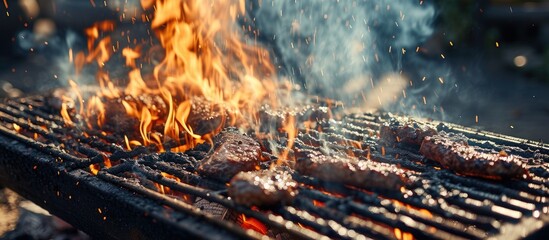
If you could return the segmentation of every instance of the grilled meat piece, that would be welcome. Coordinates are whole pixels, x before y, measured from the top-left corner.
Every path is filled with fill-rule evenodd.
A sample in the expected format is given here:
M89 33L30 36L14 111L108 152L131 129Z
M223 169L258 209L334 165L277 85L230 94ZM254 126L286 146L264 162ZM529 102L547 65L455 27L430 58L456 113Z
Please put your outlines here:
M390 144L396 143L397 142L414 145L420 145L425 137L430 136L437 134L436 130L425 124L410 119L400 118L391 118L388 122L382 125L380 129L380 135L381 141Z
M262 171L241 172L232 178L228 191L229 196L235 200L239 204L250 206L256 206L260 207L271 206L279 204L286 204L292 202L297 193L297 182L293 180L291 174L285 171L278 171L260 170Z
M127 114L125 109L120 99L107 99L104 104L108 107L105 108L104 120L103 124L99 125L98 119L99 113L93 115L89 117L89 121L94 128L99 128L108 132L124 134L125 133L135 133L134 136L128 136L132 138L136 137L139 132L139 119L136 118Z
M211 132L215 129L219 127L228 116L228 109L220 104L213 103L203 98L196 97L191 99L191 111L187 123L191 126L195 134L203 135Z
M295 107L289 107L273 108L268 105L263 105L259 111L259 117L263 123L261 127L261 131L269 132L272 129L278 129L283 127L287 124L288 118L292 117L298 122L310 124L311 126L316 125L317 122L325 120L331 118L332 115L332 111L336 111L338 109L319 106L312 104L310 105L306 105Z
M126 135L130 138L140 138L139 129L140 122L138 118L127 113L125 105L126 104L132 108L141 109L146 106L153 115L162 117L167 114L167 107L164 101L161 97L152 95L143 95L136 98L128 95L121 98L107 98L101 99L104 106L104 118L102 124L100 124L100 119L101 113L96 111L91 111L87 119L92 128L100 129L114 134L122 136Z
M228 182L233 176L242 171L250 171L258 169L261 155L260 145L256 141L249 137L236 132L228 131L223 131L214 138L214 150L200 162L197 170L200 174L226 182Z
M307 151L306 157L298 159L294 168L302 174L314 177L324 181L341 183L358 187L382 189L390 189L394 190L398 189L405 184L404 171L394 165L366 160L359 160L340 157L336 157L323 155L317 152Z
M521 178L524 174L528 174L523 162L528 160L521 157L513 155L508 155L504 152L496 153L491 153L479 152L473 147L468 145L466 141L462 141L454 139L449 135L442 133L438 135L425 137L420 149L420 153L427 158L437 161L443 166L460 174L479 177L483 178L500 180L512 178Z

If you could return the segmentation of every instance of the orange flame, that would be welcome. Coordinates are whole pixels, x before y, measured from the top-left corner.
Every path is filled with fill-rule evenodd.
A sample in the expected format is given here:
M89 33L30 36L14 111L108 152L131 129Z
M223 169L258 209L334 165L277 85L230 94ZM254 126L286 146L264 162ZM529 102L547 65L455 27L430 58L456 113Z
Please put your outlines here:
M95 96L93 96L88 102L87 108L87 112L86 113L88 117L95 116L96 118L96 122L97 126L102 126L105 121L105 107L103 103L99 97Z
M13 122L13 127L16 132L20 132L21 130L21 128L18 124L14 123Z
M265 235L267 234L267 228L264 224L257 220L253 218L247 217L243 214L241 214L240 217L242 221L241 226L245 229L250 229Z
M288 155L291 148L293 147L295 139L297 135L297 129L296 125L295 116L291 115L289 115L286 120L285 124L282 128L282 131L286 132L288 135L288 141L287 145L285 149L280 155L277 161L277 165L281 165L283 161L287 161L288 159Z
M168 187L158 183L154 183L160 193L167 195L173 196L178 198L187 202L189 202L191 198L187 195L177 191L175 191ZM167 173L163 172L161 172L161 175L166 178L174 180L178 182L182 182L181 181L179 178Z
M394 232L395 236L398 240L411 240L415 239L413 235L412 234L408 232L404 232L402 231L398 228L394 228Z
M70 115L68 111L68 108L67 103L63 102L61 106L61 111L60 113L64 121L67 126L73 126L74 124L74 123L70 117Z
M325 205L325 203L317 200L313 200L313 205L319 207L324 207Z
M155 144L163 152L162 144L167 141L176 141L179 145L175 151L184 151L206 141L216 134L227 124L239 124L244 127L253 127L258 123L257 112L261 104L266 102L275 103L276 98L272 90L277 86L273 80L274 66L270 61L269 52L250 41L246 41L236 23L238 18L245 14L246 6L244 0L211 1L197 0L141 0L141 4L144 9L154 11L151 27L164 50L163 58L154 68L152 75L143 71L136 62L156 62L142 50L144 46L124 47L121 52L129 69L127 85L123 88L112 81L108 71L104 69L112 55L118 52L119 46L117 41L114 46L110 36L102 36L107 32L114 32L115 24L111 21L104 21L96 23L85 31L88 38L88 55L75 54L74 61L77 74L85 64L95 63L99 68L97 75L100 91L88 100L84 115L89 127L94 127L89 122L97 122L97 126L101 127L107 117L103 100L108 99L123 98L121 102L128 116L138 119L142 145ZM193 130L193 123L188 122L192 111L193 99L204 99L221 109L210 109L214 111L223 111L218 126L211 126L210 132L198 134ZM155 110L158 106L146 101L126 101L126 96L132 99L141 99L153 96L159 97L167 107L161 111ZM128 149L136 139L125 140ZM143 20L148 22L148 16L144 15ZM163 132L155 132L162 128Z
M429 211L426 209L414 207L414 206L407 204L401 202L396 200L392 200L395 206L402 207L404 207L412 211L418 211L416 212L428 218L433 218L433 214Z
M97 164L91 164L89 167L91 172L93 175L97 175L100 169L100 166Z

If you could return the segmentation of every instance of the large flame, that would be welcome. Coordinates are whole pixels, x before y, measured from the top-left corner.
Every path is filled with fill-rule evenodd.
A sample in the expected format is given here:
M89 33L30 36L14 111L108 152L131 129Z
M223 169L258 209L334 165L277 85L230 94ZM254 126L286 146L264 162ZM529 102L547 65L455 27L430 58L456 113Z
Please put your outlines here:
M141 46L119 50L117 44L109 37L101 37L103 33L114 31L114 23L110 21L99 22L86 31L88 38L88 54L77 54L74 61L78 74L84 65L93 63L98 66L97 78L100 90L96 95L86 100L86 110L81 109L89 127L102 126L105 122L108 105L104 102L109 99L122 99L123 108L128 116L137 119L138 127L141 137L138 141L144 145L156 144L163 151L162 142L175 141L179 143L175 150L184 151L206 141L222 129L221 125L237 123L241 126L252 127L258 123L257 112L259 106L267 101L274 102L275 97L272 91L276 84L270 80L274 74L274 69L267 50L257 46L254 40L245 38L242 29L249 31L248 27L240 27L235 23L244 16L246 8L245 0L141 0L143 10L152 11L154 16L150 24L164 52L163 59L155 65L152 74L145 74L137 61L145 62ZM221 111L218 126L213 126L209 132L198 134L189 122L193 102L197 99L205 100L212 107L211 111ZM112 55L120 52L126 60L126 66L132 69L128 75L128 83L124 86L116 85L105 68ZM127 101L128 97L138 100L144 96L159 96L167 109L158 110L156 105L147 101ZM134 142L138 139L128 139L125 143ZM150 19L146 15L143 19ZM63 112L67 116L65 108Z

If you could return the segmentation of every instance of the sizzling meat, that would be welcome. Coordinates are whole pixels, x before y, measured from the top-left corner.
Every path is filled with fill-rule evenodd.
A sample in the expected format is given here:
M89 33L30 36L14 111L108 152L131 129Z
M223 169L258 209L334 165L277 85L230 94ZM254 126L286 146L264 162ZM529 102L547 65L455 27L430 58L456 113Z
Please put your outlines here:
M139 136L139 119L128 114L124 105L133 106L140 110L144 106L149 106L149 110L156 115L161 116L166 114L165 110L167 107L163 99L159 96L147 95L142 95L136 98L130 96L126 96L122 98L110 99L102 99L105 107L104 122L102 125L98 125L98 113L93 111L89 119L90 122L94 128L98 128L121 136L126 135L133 138Z
M380 137L383 142L391 144L397 142L406 143L404 144L420 145L425 137L430 136L437 134L436 130L422 123L417 122L413 120L409 120L401 118L392 118L389 122L382 125L380 129Z
M358 187L385 189L398 189L405 184L404 171L396 166L389 164L370 161L365 161L340 157L335 157L323 155L319 153L312 152L307 154L305 158L299 158L296 163L295 169L302 174L318 178L324 181L341 183Z
M293 180L291 175L285 171L275 171L264 170L260 171L241 172L232 178L229 189L229 196L235 200L239 204L250 206L273 206L281 203L284 204L292 202L297 193L297 182Z
M424 139L419 152L427 158L437 161L446 168L450 169L456 172L464 175L480 177L490 179L498 179L519 178L528 173L522 161L527 161L524 158L504 153L484 153L476 150L463 141L456 141L444 133L440 135L430 136Z
M233 176L242 171L248 171L257 170L259 167L259 162L261 154L260 145L256 141L251 138L236 132L224 131L216 136L214 139L214 150L200 162L200 164L197 170L200 174L226 182L228 182Z
M191 111L189 115L188 123L196 134L203 135L210 132L214 129L218 128L222 124L224 120L227 116L227 109L223 106L219 104L213 103L203 98L196 97L191 100Z

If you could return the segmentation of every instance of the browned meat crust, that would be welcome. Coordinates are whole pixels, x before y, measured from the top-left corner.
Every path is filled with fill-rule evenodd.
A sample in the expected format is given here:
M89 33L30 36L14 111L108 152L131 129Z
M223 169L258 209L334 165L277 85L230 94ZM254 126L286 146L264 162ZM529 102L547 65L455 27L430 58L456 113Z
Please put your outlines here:
M437 134L437 131L425 124L421 123L415 121L410 119L396 118L392 118L390 121L382 125L380 129L380 137L383 142L391 144L398 142L415 145L420 145L425 137L435 135Z
M398 189L405 184L404 171L394 165L370 161L365 161L340 157L334 157L312 152L307 154L305 158L298 159L294 168L302 174L318 178L324 181L341 183L358 187L384 189Z
M99 121L99 112L93 111L89 115L87 120L93 129L100 129L115 134L123 136L126 135L131 139L140 137L139 130L140 120L134 116L129 115L127 112L123 102L137 109L141 109L146 105L150 111L161 118L167 113L166 111L167 107L163 99L159 96L147 95L143 95L136 98L130 96L126 96L119 98L110 99L106 98L101 100L104 106L104 121L100 126Z
M260 146L256 141L251 138L236 132L224 131L215 137L214 142L214 150L202 160L197 170L200 174L226 182L227 182L238 173L242 171L258 170L261 153Z
M486 153L478 152L475 148L470 146L465 141L455 141L445 134L427 137L424 139L420 149L420 153L427 158L437 161L446 168L450 169L460 174L498 180L513 178L520 178L529 172L525 168L523 161L527 161L521 157L499 153Z
M191 126L195 134L203 135L211 132L217 128L221 127L225 120L228 116L228 110L223 106L219 104L213 103L203 98L196 97L191 100L191 111L187 123Z
M256 206L260 207L291 203L297 194L297 182L293 180L291 175L285 171L273 172L275 171L261 170L263 171L241 172L232 178L228 191L229 196L235 200L239 204L250 206Z

